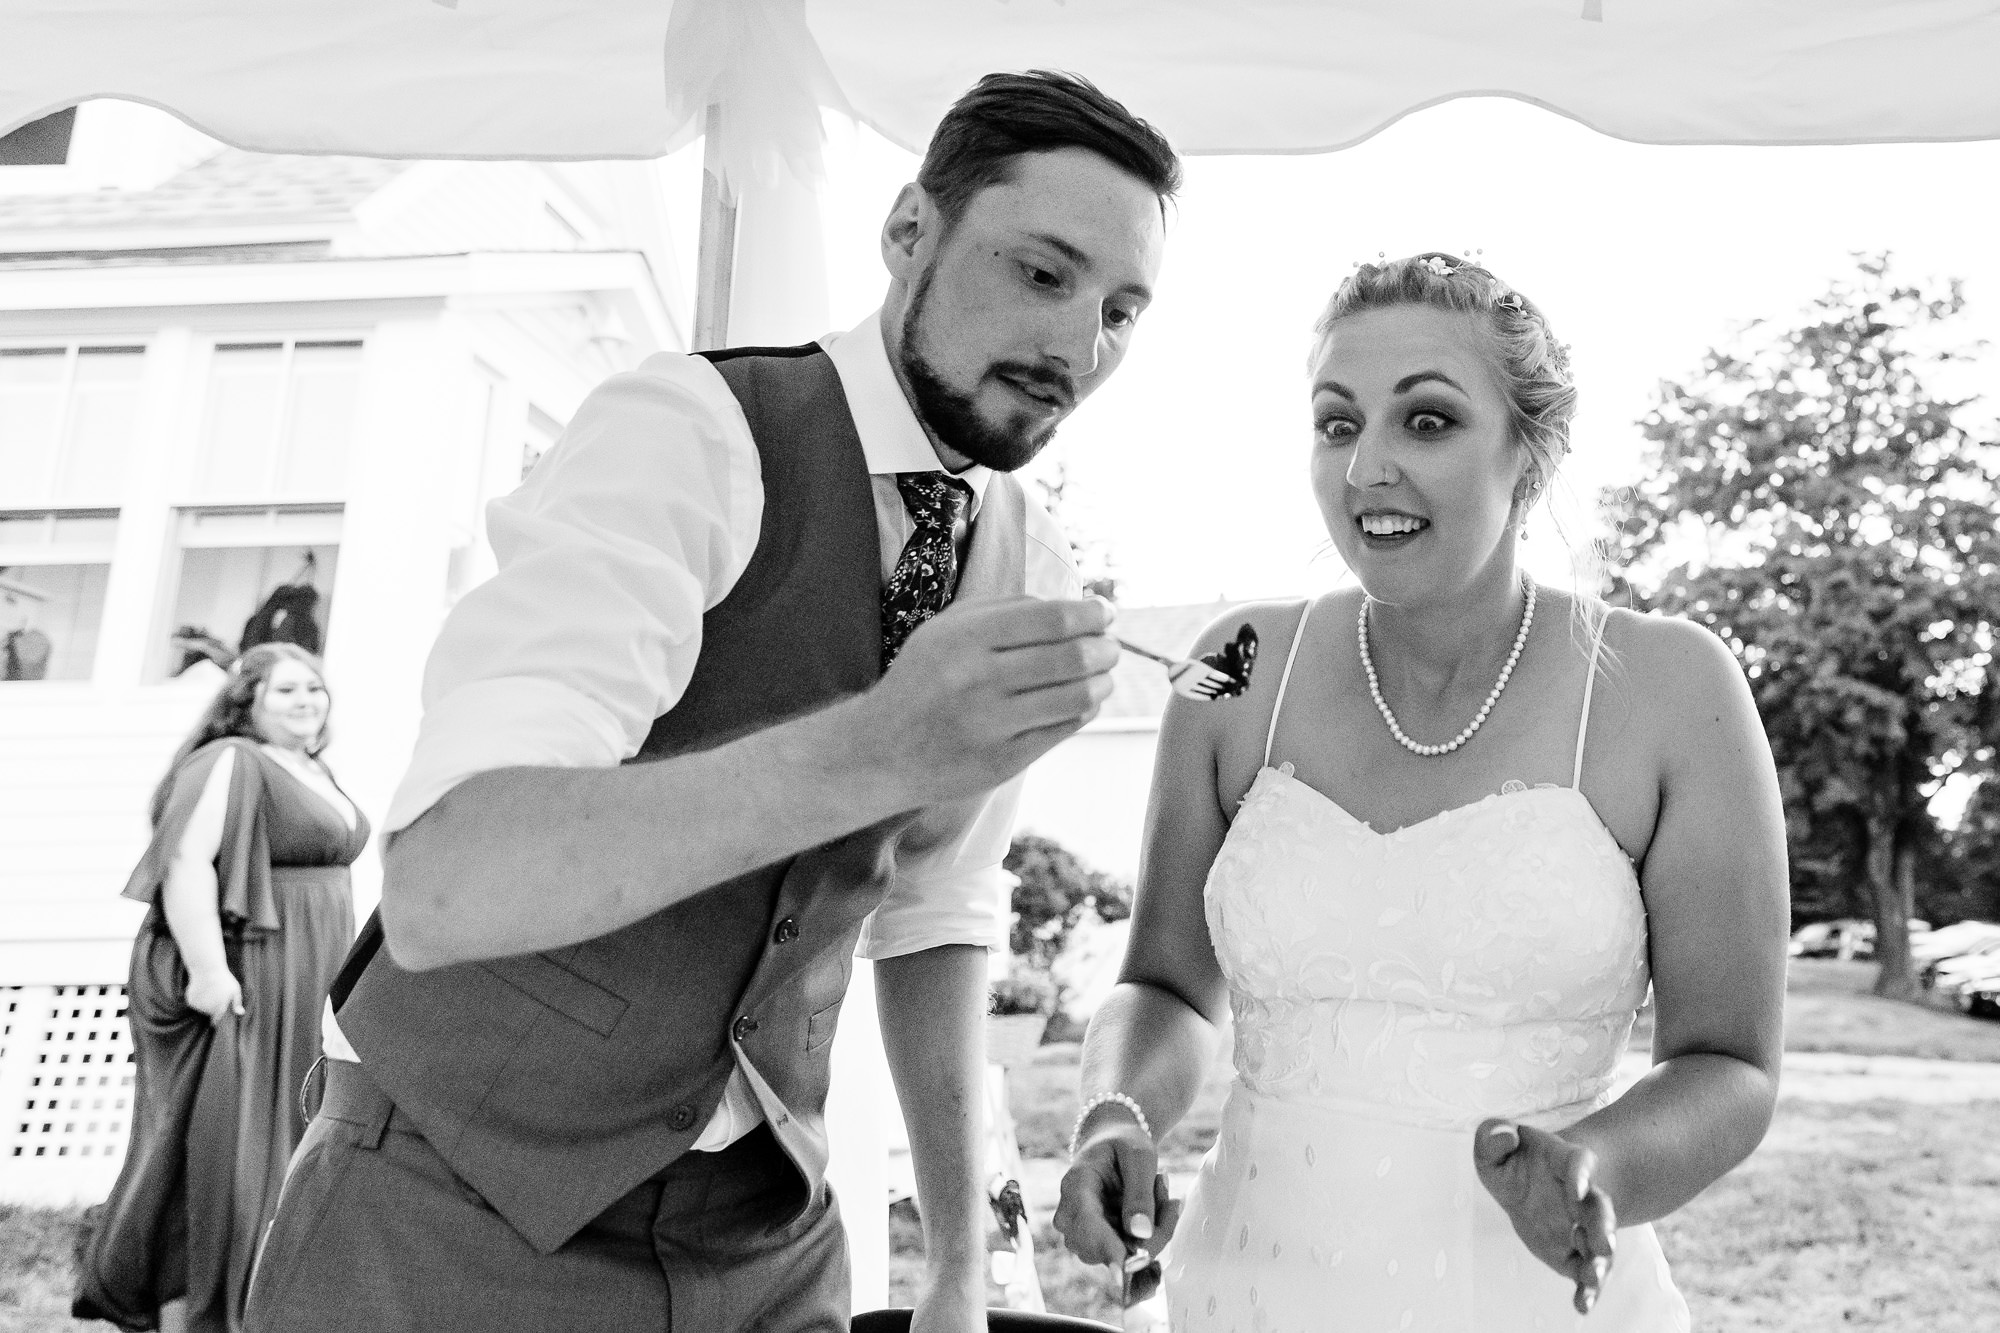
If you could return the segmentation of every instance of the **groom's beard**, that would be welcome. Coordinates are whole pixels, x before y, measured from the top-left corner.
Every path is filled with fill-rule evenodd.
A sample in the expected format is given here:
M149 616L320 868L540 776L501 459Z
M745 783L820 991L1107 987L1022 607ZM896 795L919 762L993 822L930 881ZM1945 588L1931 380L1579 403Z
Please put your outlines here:
M993 423L980 413L973 396L950 387L920 349L921 323L935 269L934 263L920 275L904 318L900 341L900 366L914 396L916 412L923 424L947 447L979 464L1000 472L1013 472L1028 463L1051 441L1062 418L1041 425L1028 413L1011 414L1003 423ZM992 378L1002 373L1021 381L1058 391L1072 408L1078 395L1070 377L1047 366L1010 361L990 365L983 378Z

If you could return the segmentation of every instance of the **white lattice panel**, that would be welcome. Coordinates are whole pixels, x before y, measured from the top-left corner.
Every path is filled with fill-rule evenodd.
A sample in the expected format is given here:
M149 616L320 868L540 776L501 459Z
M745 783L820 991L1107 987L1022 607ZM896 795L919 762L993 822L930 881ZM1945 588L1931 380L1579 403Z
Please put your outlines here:
M0 987L0 1198L10 1202L49 1204L100 1201L112 1185L126 1150L135 1070L126 1016L126 988L121 984Z

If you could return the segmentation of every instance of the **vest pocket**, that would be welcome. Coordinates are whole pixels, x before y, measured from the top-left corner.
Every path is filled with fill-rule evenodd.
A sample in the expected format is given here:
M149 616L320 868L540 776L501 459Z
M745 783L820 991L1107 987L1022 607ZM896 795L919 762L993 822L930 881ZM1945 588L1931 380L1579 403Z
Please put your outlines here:
M628 1007L628 1001L568 968L551 955L538 953L494 960L480 964L485 971L544 1006L603 1037L610 1036ZM574 947L557 956L567 959L575 955Z
M806 1049L812 1051L826 1044L835 1034L839 1011L845 997L835 1000L832 1004L810 1015L808 1019Z

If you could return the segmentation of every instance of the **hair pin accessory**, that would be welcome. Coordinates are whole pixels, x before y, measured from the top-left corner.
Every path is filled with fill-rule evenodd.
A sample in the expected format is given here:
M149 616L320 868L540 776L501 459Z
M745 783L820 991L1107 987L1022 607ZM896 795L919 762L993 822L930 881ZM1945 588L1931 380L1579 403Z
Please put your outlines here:
M1445 258L1439 255L1430 255L1421 262L1435 277L1449 277L1457 271Z

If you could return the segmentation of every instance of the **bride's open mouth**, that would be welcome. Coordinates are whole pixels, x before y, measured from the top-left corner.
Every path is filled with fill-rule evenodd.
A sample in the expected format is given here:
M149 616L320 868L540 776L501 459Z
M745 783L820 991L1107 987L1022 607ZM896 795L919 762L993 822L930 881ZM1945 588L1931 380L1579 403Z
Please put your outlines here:
M1429 519L1397 511L1368 511L1357 516L1355 522L1363 537L1372 545L1396 545L1410 540L1430 527Z

